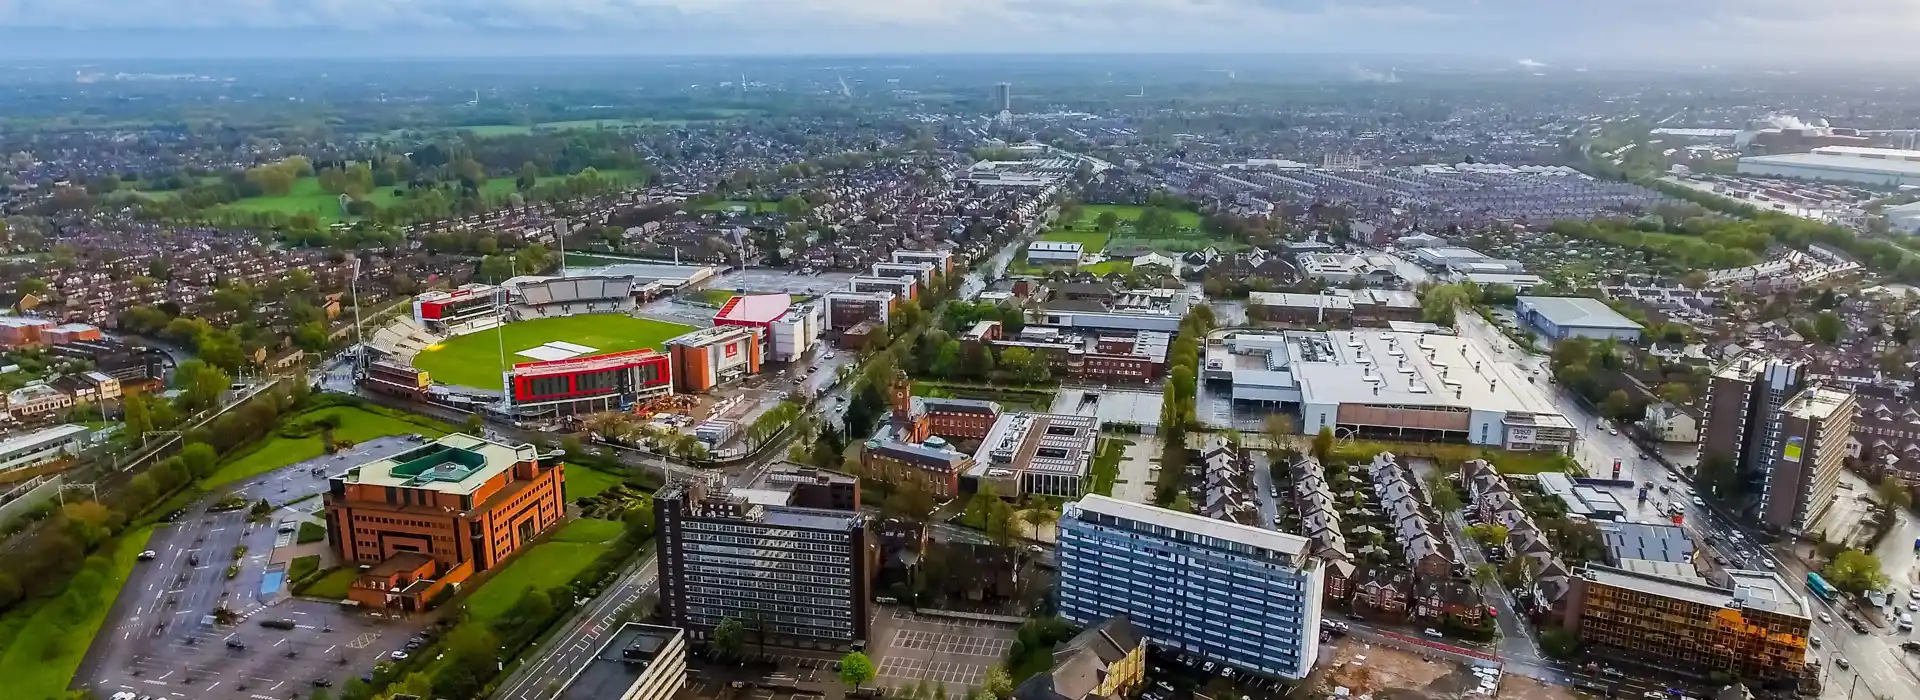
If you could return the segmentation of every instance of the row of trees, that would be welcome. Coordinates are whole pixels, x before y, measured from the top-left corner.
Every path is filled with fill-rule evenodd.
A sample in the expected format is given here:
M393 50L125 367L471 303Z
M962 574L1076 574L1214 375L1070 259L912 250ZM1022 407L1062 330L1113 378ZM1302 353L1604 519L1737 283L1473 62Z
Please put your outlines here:
M264 393L206 427L187 433L181 451L133 476L122 489L100 493L100 500L72 503L44 514L53 521L21 545L0 555L0 612L35 598L54 598L63 619L76 623L96 610L112 594L103 575L112 569L111 563L100 566L106 555L97 552L141 515L196 480L209 476L217 469L222 452L264 436L281 414L308 399L305 385ZM148 411L173 415L176 410L156 398L134 393L127 398L132 415L126 433L136 441L142 432L137 422L154 420ZM54 657L66 651L57 647L61 640L49 639L47 653Z
M1169 348L1167 381L1163 391L1163 403L1159 426L1165 447L1162 457L1162 476L1156 487L1155 499L1157 504L1170 507L1183 504L1186 499L1181 480L1167 475L1183 475L1189 458L1186 440L1188 429L1195 424L1195 408L1200 356L1205 338L1216 323L1211 308L1205 305L1195 305L1182 320L1175 339Z

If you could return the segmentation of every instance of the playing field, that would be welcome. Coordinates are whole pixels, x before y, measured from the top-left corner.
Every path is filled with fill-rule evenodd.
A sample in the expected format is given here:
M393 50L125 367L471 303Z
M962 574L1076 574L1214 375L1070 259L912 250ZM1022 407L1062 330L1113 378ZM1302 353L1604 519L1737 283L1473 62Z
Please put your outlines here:
M341 209L337 195L326 193L320 187L316 176L307 176L295 181L289 193L285 195L256 197L239 200L223 207L229 209L290 214L311 213L316 214L322 226L343 221L348 218ZM387 206L398 200L392 187L376 188L367 194L367 199L379 206Z
M534 359L516 353L557 340L595 348L595 354L643 348L662 349L664 341L695 329L690 326L613 314L598 314L533 320L508 324L498 331L489 330L456 337L439 346L431 347L414 358L414 366L427 371L432 381L484 389L501 389L501 347L503 343L507 366Z

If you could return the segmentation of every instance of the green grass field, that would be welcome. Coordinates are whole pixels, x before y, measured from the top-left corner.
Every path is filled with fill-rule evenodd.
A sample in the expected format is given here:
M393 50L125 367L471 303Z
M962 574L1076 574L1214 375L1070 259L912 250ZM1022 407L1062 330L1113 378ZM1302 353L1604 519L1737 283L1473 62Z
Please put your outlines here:
M1117 272L1124 275L1130 272L1132 267L1132 262L1128 260L1111 260L1082 267L1081 270L1098 275L1104 275Z
M339 205L338 196L322 191L316 177L309 176L298 179L288 194L244 199L223 206L222 209L290 214L316 213L322 226L343 221L348 218ZM397 200L393 193L394 188L375 188L366 198L378 206L386 206Z
M1107 246L1109 235L1090 230L1054 230L1043 234L1039 239L1047 241L1074 242L1082 245L1084 252L1090 253L1099 251Z
M1079 220L1073 224L1075 228L1091 228L1102 213L1111 212L1121 221L1134 221L1139 219L1141 215L1148 207L1135 205L1083 205ZM1201 218L1198 213L1181 209L1170 209L1174 216L1176 222L1179 226L1196 229L1200 228Z
M623 482L623 477L614 474L569 463L564 466L565 481L564 494L565 500L570 503L582 498L592 497Z
M584 537L600 534L598 525L582 525L582 520L568 525L554 540L537 545L518 556L507 567L496 574L469 597L466 603L471 621L490 622L511 608L526 589L535 588L543 590L568 583L607 548L602 542L561 541L561 537Z
M255 448L222 465L200 485L203 489L211 490L221 485L245 479L325 454L320 434L300 438L287 438L275 435L260 443ZM338 415L342 424L334 433L336 439L345 439L357 443L378 437L416 433L436 437L445 434L443 430L394 418L349 406L335 406L298 415L303 419L324 415Z
M331 571L296 594L331 600L338 600L347 598L349 588L357 576L357 569L350 567L344 567Z
M500 343L504 342L507 365L534 360L516 353L554 341L563 341L595 348L598 353L647 348L661 349L664 341L693 330L692 326L611 314L598 314L533 320L507 324L498 334L491 330L455 337L414 357L415 366L428 372L433 381L485 389L501 389Z
M568 524L554 536L553 542L576 543L604 543L620 537L625 525L616 521L592 518L582 518Z
M0 661L0 676L6 679L7 697L29 699L68 697L66 689L136 564L138 553L145 549L153 528L149 526L130 530L122 534L105 553L111 557L112 567L102 584L100 598L90 611L75 620L64 614L65 604L58 602L15 609L14 615L31 614L18 628Z
M482 198L492 201L499 201L517 192L516 178L511 176L490 177L480 188ZM630 170L609 170L598 172L603 177L624 180L632 179L637 173ZM550 175L537 178L537 185L545 185L564 180L568 176Z

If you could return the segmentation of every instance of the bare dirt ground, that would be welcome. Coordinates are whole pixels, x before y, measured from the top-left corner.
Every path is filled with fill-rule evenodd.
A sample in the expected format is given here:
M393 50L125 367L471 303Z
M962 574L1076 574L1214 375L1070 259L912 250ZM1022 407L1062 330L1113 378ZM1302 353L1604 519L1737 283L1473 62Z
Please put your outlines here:
M1456 700L1463 697L1484 698L1484 695L1468 695L1467 691L1477 688L1479 681L1465 665L1431 660L1419 654L1344 638L1334 643L1336 655L1333 664L1320 675L1311 697L1336 697L1338 688L1346 688L1347 697L1358 699L1370 697L1374 700ZM1547 685L1528 678L1512 675L1502 675L1496 700L1580 700L1581 696L1569 688Z

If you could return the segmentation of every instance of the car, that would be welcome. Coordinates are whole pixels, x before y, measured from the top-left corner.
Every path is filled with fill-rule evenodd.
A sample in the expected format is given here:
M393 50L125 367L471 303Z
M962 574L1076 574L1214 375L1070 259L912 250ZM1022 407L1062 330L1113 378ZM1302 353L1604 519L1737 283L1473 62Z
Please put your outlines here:
M189 565L195 567L199 566L200 561L197 553L189 554L188 561Z
M828 352L823 358L830 360L835 358L835 352Z
M228 639L225 643L228 648L235 649L245 649L246 645L244 641L237 639Z
M1202 672L1212 674L1217 664L1212 661L1207 661L1201 668Z
M323 688L328 687L332 685L330 680L323 678L316 678L311 681L311 686Z
M1610 435L1618 435L1619 431L1617 427L1609 425L1607 429Z
M1818 648L1823 645L1823 641L1819 636L1810 637L1809 642L1812 647Z
M1832 624L1832 618L1830 614L1825 612L1821 612L1818 616L1820 620L1823 624Z
M157 553L153 550L146 550L139 553L137 556L137 561L151 561L157 557Z
M1907 605L1907 609L1912 612L1920 612L1920 602L1914 602L1910 601Z
M1616 668L1612 667L1606 667L1601 670L1601 674L1606 676L1619 678L1625 676L1625 673Z
M1905 641L1900 644L1901 649L1908 652L1920 652L1920 642L1912 641Z
M1759 560L1762 567L1770 570L1776 567L1774 563L1771 559L1763 559L1765 558Z
M1840 668L1845 669L1850 667L1850 662L1844 657L1835 657L1834 664Z
M1855 633L1864 635L1870 633L1869 629L1862 623L1857 620L1853 621L1851 626Z
M1642 696L1650 700L1666 700L1666 693L1659 691L1645 691Z
M396 661L408 659L409 655L406 651L396 650L389 654L390 658Z
M1577 682L1575 686L1577 689L1600 693L1604 693L1607 689L1606 684L1592 680L1582 680Z
M1156 682L1156 686L1163 691L1170 693L1174 691L1174 687L1165 680Z
M1435 638L1444 638L1444 635L1436 629L1432 628L1426 628L1422 631L1424 635Z
M1719 566L1726 566L1728 562L1723 556L1715 555L1713 558L1714 563Z

